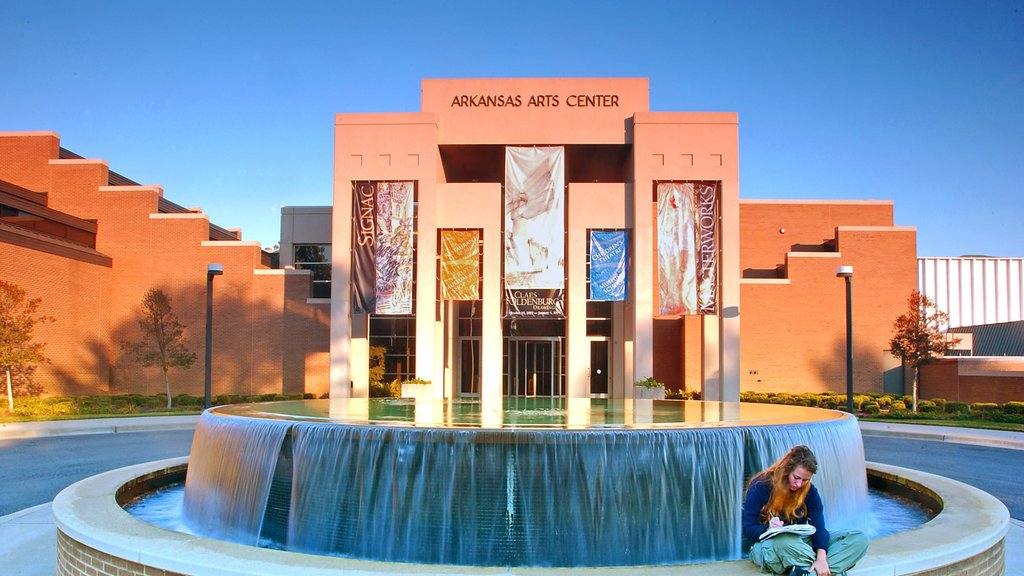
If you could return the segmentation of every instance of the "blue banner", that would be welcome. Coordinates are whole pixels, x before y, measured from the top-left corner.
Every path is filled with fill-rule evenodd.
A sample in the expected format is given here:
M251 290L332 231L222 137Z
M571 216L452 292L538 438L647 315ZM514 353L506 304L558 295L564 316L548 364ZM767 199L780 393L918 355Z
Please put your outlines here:
M610 231L591 231L590 244L590 300L599 301L626 301L627 284L626 265L627 248L626 243L626 231L622 230Z

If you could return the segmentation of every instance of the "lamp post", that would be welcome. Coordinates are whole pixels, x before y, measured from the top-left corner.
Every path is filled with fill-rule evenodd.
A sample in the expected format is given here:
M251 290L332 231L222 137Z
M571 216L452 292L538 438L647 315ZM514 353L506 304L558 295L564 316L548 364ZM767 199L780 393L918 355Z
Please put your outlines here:
M223 264L209 264L207 272L206 295L206 330L204 394L205 406L206 410L211 407L211 371L212 349L213 302L213 294L212 290L214 277L223 274Z
M847 354L846 371L847 397L847 408L848 412L853 413L853 352L852 343L853 339L852 334L852 286L853 266L838 266L836 272L836 276L844 278L846 287L846 350Z

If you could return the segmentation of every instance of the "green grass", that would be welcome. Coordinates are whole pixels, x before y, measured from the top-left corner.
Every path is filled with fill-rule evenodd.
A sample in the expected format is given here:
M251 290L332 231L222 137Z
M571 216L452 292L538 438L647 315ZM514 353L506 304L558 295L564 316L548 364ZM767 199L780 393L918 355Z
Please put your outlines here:
M15 398L15 409L13 413L6 410L5 404L0 410L0 423L65 420L122 417L181 415L194 415L202 412L205 398L179 394L173 398L171 410L166 407L166 396L119 395L107 396L90 396L72 397L64 396ZM259 395L219 395L212 398L214 405L313 398L311 394L263 394Z
M891 418L884 415L878 415L876 416L863 416L859 419L863 421L882 422L888 422L920 425L973 428L979 429L1002 430L1020 432L1024 432L1024 424L1001 422L996 422L987 420L971 419L945 419L921 417L912 419L902 418Z
M27 416L16 415L12 416L6 410L2 412L5 415L0 416L0 423L30 422L43 421L90 420L89 419L165 416L198 415L203 411L191 409L187 410L186 409L175 411L161 411L134 413L129 414L123 413L104 413L71 415L67 414L63 415L49 415Z

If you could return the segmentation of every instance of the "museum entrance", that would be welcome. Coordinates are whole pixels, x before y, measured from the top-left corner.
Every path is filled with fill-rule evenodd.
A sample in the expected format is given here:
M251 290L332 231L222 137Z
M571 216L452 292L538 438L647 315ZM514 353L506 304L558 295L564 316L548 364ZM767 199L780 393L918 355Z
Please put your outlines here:
M505 340L503 392L503 396L526 397L561 397L565 396L563 369L564 348L562 339L557 337L543 338L530 337L524 338L513 337Z

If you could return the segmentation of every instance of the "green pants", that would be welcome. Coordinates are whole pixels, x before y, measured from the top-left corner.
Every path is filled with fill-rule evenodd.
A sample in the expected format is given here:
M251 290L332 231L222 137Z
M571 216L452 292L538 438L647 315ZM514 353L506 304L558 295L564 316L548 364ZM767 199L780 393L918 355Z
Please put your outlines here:
M757 566L779 575L786 572L793 566L808 567L816 560L816 554L811 545L811 539L793 534L782 534L754 544L750 551L750 558ZM828 565L833 574L843 573L851 569L866 553L868 546L868 540L860 530L831 532L827 552Z

